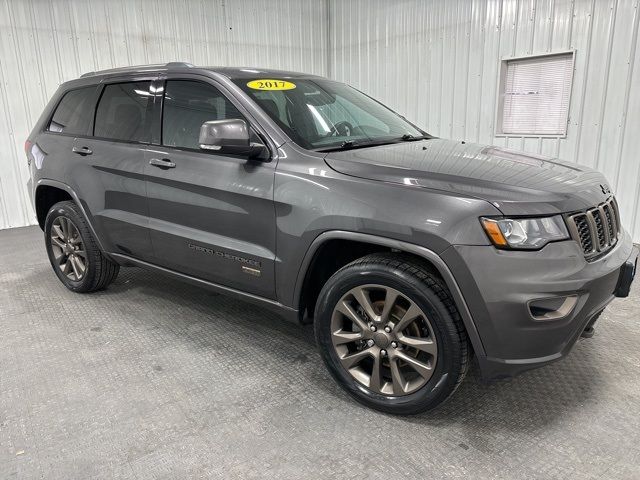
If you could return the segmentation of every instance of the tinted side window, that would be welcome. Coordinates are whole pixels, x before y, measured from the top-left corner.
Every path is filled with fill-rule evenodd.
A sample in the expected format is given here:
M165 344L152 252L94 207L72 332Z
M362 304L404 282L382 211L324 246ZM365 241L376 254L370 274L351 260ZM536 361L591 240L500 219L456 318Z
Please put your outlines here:
M150 136L150 128L152 116L152 107L154 95L150 90L151 82L135 82L106 85L97 107L94 132L95 137L137 142L149 142Z
M176 80L167 82L165 92L162 128L162 145L184 148L199 149L199 134L202 124L211 120L234 119L244 119L244 117L228 99L216 88L210 85L195 81L187 81Z
M73 134L85 134L90 123L93 112L93 106L92 101L96 86L92 86L70 91L65 94L56 109L48 127L48 131Z

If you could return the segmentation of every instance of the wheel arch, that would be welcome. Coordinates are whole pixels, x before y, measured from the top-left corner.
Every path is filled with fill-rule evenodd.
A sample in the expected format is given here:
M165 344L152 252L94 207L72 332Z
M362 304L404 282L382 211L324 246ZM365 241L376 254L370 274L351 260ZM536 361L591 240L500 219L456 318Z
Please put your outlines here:
M102 243L93 226L92 217L88 214L87 210L77 194L70 186L62 182L51 179L40 179L37 183L34 196L34 204L38 221L40 228L44 230L44 222L50 208L56 203L67 200L72 201L78 206L88 225L90 230L103 254L108 255Z
M298 309L301 320L307 307L305 293L310 286L310 282L314 274L314 267L321 257L324 247L335 241L350 242L363 246L369 246L369 251L364 254L379 251L395 251L410 254L418 258L443 279L449 289L461 316L475 353L480 356L484 356L485 352L476 327L461 290L450 269L438 253L425 247L390 238L367 234L354 232L336 230L324 232L316 237L308 249L304 257L296 279L294 290L294 304Z
M57 186L46 184L39 184L36 189L35 194L35 208L38 224L43 231L47 214L51 207L58 202L68 200L75 201L69 192L65 189Z

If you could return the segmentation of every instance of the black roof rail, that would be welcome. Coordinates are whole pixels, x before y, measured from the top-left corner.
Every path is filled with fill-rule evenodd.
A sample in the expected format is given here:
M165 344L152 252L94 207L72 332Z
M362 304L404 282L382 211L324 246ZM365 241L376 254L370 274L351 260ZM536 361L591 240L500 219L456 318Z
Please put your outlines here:
M191 68L195 67L194 65L186 62L169 62L165 64L158 64L142 65L122 67L108 69L97 71L93 71L85 73L80 76L81 78L104 74L115 73L123 73L130 72L142 69L155 69L164 67L168 69L179 68Z

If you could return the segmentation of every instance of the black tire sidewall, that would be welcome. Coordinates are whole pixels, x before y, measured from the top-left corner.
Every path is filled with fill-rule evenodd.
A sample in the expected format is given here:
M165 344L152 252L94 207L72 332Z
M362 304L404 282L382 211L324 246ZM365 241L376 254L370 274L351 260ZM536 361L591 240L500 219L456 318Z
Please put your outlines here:
M55 204L48 212L45 222L45 241L47 253L52 267L55 273L62 283L70 290L80 292L87 291L92 283L92 279L95 274L95 266L91 259L94 258L91 251L91 244L88 237L90 234L87 230L84 223L75 210L71 208L67 202ZM54 220L60 216L64 216L72 221L78 230L81 237L86 254L87 269L85 274L80 281L73 281L61 272L60 268L56 265L56 261L53 252L51 242L51 231Z
M383 265L364 264L349 266L337 272L325 285L320 294L316 308L315 323L315 333L317 342L326 365L332 375L344 389L362 403L374 408L391 413L413 414L429 409L445 400L455 388L462 364L460 350L455 325L447 308L435 292L426 285L418 278L404 271L393 269ZM350 289L365 284L379 284L393 288L401 292L418 305L429 318L438 346L436 368L431 378L422 388L410 394L402 396L388 396L370 391L354 379L341 365L331 340L330 323L335 305Z

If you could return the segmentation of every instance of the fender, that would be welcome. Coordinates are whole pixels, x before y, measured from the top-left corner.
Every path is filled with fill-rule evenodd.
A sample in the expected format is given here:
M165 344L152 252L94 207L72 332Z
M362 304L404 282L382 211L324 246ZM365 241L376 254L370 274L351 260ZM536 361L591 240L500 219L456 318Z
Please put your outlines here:
M117 263L119 262L112 258L104 247L99 236L97 235L93 225L92 218L87 212L87 210L74 190L68 185L62 182L55 180L46 178L38 179L34 193L34 204L38 187L45 185L58 188L67 192L78 206L88 225L94 238L103 254Z
M471 343L478 358L487 356L469 309L462 293L450 269L441 257L435 252L425 247L385 237L347 231L335 230L324 232L317 236L309 247L304 257L296 279L294 294L294 305L299 305L301 300L303 284L310 264L315 254L321 245L327 241L336 239L349 240L378 245L414 254L430 262L441 275L450 291L461 316Z

